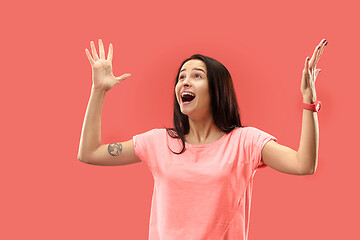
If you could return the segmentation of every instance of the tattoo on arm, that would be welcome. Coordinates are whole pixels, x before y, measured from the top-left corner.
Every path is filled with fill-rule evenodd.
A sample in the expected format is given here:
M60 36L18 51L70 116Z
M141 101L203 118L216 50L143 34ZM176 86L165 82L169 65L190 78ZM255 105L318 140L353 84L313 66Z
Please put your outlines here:
M118 156L120 152L121 154L122 150L122 144L120 143L111 143L113 144L109 144L108 147L108 151L110 155L114 156Z

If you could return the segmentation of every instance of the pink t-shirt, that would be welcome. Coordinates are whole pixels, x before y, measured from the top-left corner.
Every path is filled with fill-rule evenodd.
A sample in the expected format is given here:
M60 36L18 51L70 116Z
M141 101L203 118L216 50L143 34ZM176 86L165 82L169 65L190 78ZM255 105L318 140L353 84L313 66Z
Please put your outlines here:
M133 137L135 153L149 168L154 179L154 184L149 227L149 240L246 240L248 235L253 178L258 167L267 167L261 160L261 150L270 139L277 141L275 137L254 127L238 127L214 142L202 145L193 145L185 143L186 150L180 155L172 153L169 148L176 152L180 152L182 148L181 140L169 136L164 128L151 130Z

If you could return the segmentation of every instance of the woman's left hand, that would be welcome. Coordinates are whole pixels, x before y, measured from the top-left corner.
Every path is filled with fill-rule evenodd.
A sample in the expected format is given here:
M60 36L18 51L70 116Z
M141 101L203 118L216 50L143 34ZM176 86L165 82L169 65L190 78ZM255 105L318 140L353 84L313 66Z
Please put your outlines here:
M315 80L321 69L316 69L316 66L325 47L327 43L325 39L323 39L315 49L311 59L310 60L308 56L306 59L305 64L303 71L301 86L301 90L303 97L304 98L311 99L312 103L316 101Z

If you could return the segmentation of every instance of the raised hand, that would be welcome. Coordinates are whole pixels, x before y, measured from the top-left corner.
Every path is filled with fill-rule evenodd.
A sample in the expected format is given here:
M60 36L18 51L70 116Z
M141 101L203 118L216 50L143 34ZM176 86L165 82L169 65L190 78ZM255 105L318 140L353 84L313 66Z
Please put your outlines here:
M110 43L109 47L108 56L105 60L105 52L102 40L99 38L99 50L100 58L96 51L95 45L93 41L90 42L92 52L92 56L86 47L85 51L88 58L92 68L92 72L93 88L106 91L106 92L115 86L120 82L126 79L132 75L128 73L122 75L119 77L114 77L112 70L113 47L111 43Z
M316 95L315 84L316 78L319 73L321 69L316 69L316 66L324 49L327 44L327 42L324 38L315 49L313 53L312 58L307 57L305 61L305 65L303 71L301 86L301 90L303 97L309 98L313 102L317 101L316 100Z

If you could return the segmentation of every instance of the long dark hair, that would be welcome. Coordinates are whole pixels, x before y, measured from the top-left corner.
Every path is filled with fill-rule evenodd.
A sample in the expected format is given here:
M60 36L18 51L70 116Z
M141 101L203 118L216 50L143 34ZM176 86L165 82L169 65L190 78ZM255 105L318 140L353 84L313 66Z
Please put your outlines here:
M183 61L178 71L175 81L175 88L178 80L181 68L188 60L197 59L202 61L205 63L207 70L207 76L209 87L211 109L215 125L223 132L228 133L237 127L244 127L241 124L236 96L231 76L229 72L223 64L212 58L199 54L195 54ZM180 138L183 145L181 152L177 153L168 148L175 154L182 154L185 150L185 143L184 136L189 133L190 128L188 116L182 113L175 94L174 92L174 105L173 122L174 128L165 128L169 136L173 138Z

